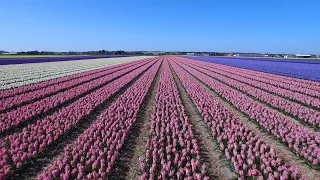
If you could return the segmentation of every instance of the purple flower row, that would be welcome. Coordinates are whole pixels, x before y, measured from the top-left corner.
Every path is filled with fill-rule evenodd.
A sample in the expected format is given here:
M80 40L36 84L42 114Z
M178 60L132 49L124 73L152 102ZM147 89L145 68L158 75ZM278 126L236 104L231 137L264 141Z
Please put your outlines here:
M214 68L215 70L219 70L225 73L230 73L234 75L237 75L241 77L246 78L273 85L274 86L287 89L296 92L302 93L307 95L316 97L320 97L320 87L319 90L314 90L318 88L317 87L312 85L307 85L307 87L303 86L300 86L297 84L284 83L285 80L281 80L284 79L280 76L276 78L278 79L267 78L262 73L259 77L259 72L253 72L249 70L234 67L211 63L204 62L200 64L205 64L207 68L208 67Z
M307 105L312 106L316 108L320 108L320 98L311 97L307 95L281 88L273 86L269 84L252 80L251 80L248 78L242 78L235 75L229 74L225 72L223 72L223 74L232 78L236 78L237 80L251 85L267 91L293 100ZM199 61L196 63L199 64L203 67L204 67L208 66L206 64ZM210 68L210 70L217 72L216 70ZM190 62L196 62L194 61L187 61Z
M217 70L209 68L206 68L205 64L199 63L194 63L190 60L190 65L195 69L204 73L221 81L226 83L231 86L246 93L247 94L252 96L276 108L280 109L293 116L298 117L302 121L314 126L319 129L320 125L320 112L315 110L299 104L278 96L271 93L266 92L258 88L256 88L246 84L249 80L244 78L240 78L236 76L220 72ZM259 87L259 82L250 82L250 84L254 86Z
M108 55L106 56L68 56L56 57L38 58L12 58L4 59L4 58L0 60L0 65L19 64L35 63L52 62L65 61L84 60L96 59L105 58L109 58L124 57L128 57L126 56L116 56Z
M231 58L208 57L190 57L190 58L209 62L221 64L243 68L258 71L275 74L275 78L281 75L283 75L279 77L287 76L291 76L285 78L298 82L302 82L308 84L317 84L318 88L320 84L320 74L318 70L320 69L320 63L311 64L309 63L293 63L289 61L285 62L265 61L258 61L260 60L241 58L243 59ZM302 78L298 80L297 78Z

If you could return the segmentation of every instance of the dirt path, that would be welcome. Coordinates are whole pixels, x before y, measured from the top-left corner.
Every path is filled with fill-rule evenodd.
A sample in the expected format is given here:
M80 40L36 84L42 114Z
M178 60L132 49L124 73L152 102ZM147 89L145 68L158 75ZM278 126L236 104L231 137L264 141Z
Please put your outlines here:
M71 129L60 137L56 142L52 144L48 147L40 154L36 157L27 162L24 167L15 172L13 176L9 179L36 179L37 175L47 168L58 156L63 154L65 146L73 144L78 137L87 129L92 125L103 111L107 108L136 81L149 69L152 65L144 71L132 80L132 81L122 88L101 105L96 108L86 117Z
M219 95L212 89L201 81L190 74L193 78L201 84L217 99L227 108L233 112L239 119L242 123L246 125L268 145L276 150L278 156L282 158L283 160L296 167L297 167L304 177L311 180L320 179L320 172L316 170L309 167L305 162L290 151L289 149L279 142L274 138L270 137L267 132L262 132L261 128L251 120L247 118L245 114L241 112L235 107Z
M137 120L130 131L121 151L111 174L108 179L116 180L125 179L123 180L140 179L140 174L139 157L145 157L146 147L147 141L150 130L152 117L153 117L154 111L155 97L160 76L160 72L163 65L161 65L153 81L142 105L139 111Z
M200 148L200 155L203 161L207 166L207 172L210 179L217 179L221 180L228 179L232 179L233 174L230 170L222 161L227 161L222 155L217 145L215 140L212 136L210 131L202 118L200 113L197 109L192 100L184 88L182 83L172 68L171 68L174 78L179 90L181 100L185 108L185 112L188 117L189 122L192 126L193 133L199 144Z

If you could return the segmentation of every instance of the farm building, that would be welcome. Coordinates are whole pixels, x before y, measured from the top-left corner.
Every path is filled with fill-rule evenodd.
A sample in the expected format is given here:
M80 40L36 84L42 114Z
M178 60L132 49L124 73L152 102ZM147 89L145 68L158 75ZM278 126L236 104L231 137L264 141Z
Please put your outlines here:
M295 54L295 57L300 58L311 58L312 56L308 54Z

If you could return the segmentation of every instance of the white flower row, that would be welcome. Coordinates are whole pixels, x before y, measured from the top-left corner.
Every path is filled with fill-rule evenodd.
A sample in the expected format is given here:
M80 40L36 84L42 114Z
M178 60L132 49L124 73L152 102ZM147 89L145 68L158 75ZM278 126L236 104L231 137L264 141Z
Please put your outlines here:
M37 63L28 64L10 65L4 65L0 67L0 90L7 89L20 86L34 83L52 79L74 74L84 72L109 66L140 60L153 57L147 56L139 56L135 57L130 57L112 58L94 59L70 61L59 62Z

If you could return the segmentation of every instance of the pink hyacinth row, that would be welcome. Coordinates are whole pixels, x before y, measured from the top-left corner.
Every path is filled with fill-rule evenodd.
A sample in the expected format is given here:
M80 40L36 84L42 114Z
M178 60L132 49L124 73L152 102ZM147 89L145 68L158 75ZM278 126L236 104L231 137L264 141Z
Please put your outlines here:
M10 163L9 151L7 150L6 146L6 142L2 140L0 140L0 178L1 180L6 178L6 177L12 173L12 169Z
M265 179L301 179L298 169L284 162L275 152L270 146L265 143L245 125L241 123L237 116L227 109L212 95L207 91L179 66L174 62L178 62L176 58L172 58L171 62L174 69L187 92L195 104L205 122L211 131L213 137L218 141L220 149L232 164L238 176L238 179L249 179L249 178L262 180Z
M191 126L188 122L188 118L184 111L184 107L180 99L177 87L174 80L167 60L165 60L162 67L156 95L156 99L150 132L150 137L147 141L145 159L140 158L140 167L142 171L141 180L154 179L193 179L197 180L208 179L206 175L206 165L200 162L199 147L196 140L193 136Z
M193 75L206 84L215 91L221 96L231 103L241 111L247 115L261 126L280 140L290 148L292 152L304 158L312 164L315 165L319 165L320 155L320 150L319 145L320 141L320 137L318 133L313 132L306 128L300 125L281 115L276 111L269 108L265 106L251 98L241 93L236 90L225 85L196 70L177 61L180 66L184 68Z
M215 64L215 65L219 65L219 69L222 68L226 68L239 71L240 72L243 74L247 74L261 78L262 78L280 83L281 83L287 87L287 88L292 86L300 88L304 88L320 91L320 82L295 78L284 76L268 73L256 71L253 70L240 68L229 66L219 64ZM206 65L210 66L211 63L207 63Z
M146 63L139 63L137 64L124 66L117 68L111 69L113 70L102 72L107 74L97 79L90 81L78 86L56 94L34 102L18 108L12 111L0 114L0 131L1 133L6 131L13 127L14 127L31 118L45 112L58 106L65 102L70 100L104 84L115 78L120 77L133 70L145 64ZM127 67L124 69L122 68Z
M28 93L28 92L36 90L61 83L91 75L97 73L99 73L103 71L110 70L117 67L122 66L121 64L119 65L114 65L103 68L101 68L84 72L65 76L54 79L52 79L45 81L35 83L17 87L0 91L0 99L2 99L18 95L24 93ZM144 60L137 60L139 61L128 62L130 63L125 63L125 65L130 64L134 64L136 63L146 61ZM72 69L69 70L72 71ZM45 73L47 72L42 72Z
M307 95L281 88L273 86L269 84L252 80L248 78L242 78L236 75L233 75L229 73L218 71L212 68L206 68L211 71L218 72L225 76L235 79L238 81L246 83L250 85L277 95L305 104L309 106L312 106L316 108L320 108L320 98L312 97ZM201 67L207 67L205 66L207 65L200 62L195 64L201 64ZM191 60L187 62L192 62L193 65L195 61L191 61Z
M320 112L315 110L299 104L280 97L276 95L266 92L258 88L253 87L244 83L247 79L239 79L237 77L226 75L232 78L226 77L207 69L202 65L197 66L193 62L188 65L191 66L195 69L200 71L225 83L243 92L260 100L261 101L266 103L273 107L277 108L300 119L302 121L318 128L320 127Z
M243 78L247 78L253 80L269 84L280 88L284 88L290 90L294 92L302 93L306 95L317 97L320 97L320 87L319 90L313 90L317 88L315 88L311 85L304 86L300 86L296 84L290 84L283 82L282 78L281 76L277 77L277 80L271 79L272 78L269 79L262 75L259 76L259 72L258 74L256 70L254 73L248 70L234 67L211 63L204 62L200 64L207 66L205 67L210 67L220 71L222 73L226 73L224 72L230 73L234 75L237 75Z
M73 87L80 85L83 83L91 81L105 76L111 73L116 72L122 69L128 68L129 67L133 65L131 64L124 64L111 69L110 68L107 70L96 73L79 78L73 79L68 81L45 87L41 89L36 90L11 97L6 98L1 100L0 103L0 111L4 111L15 106L25 103L29 103L37 99L45 97L51 94L57 93L63 90L72 88ZM134 64L139 64L139 62L134 62ZM5 91L0 94L7 92Z
M136 122L139 109L143 101L161 63L160 57L159 60L147 71L131 86L108 108L100 115L95 123L81 135L77 139L75 143L71 146L67 146L64 150L64 154L52 163L50 167L46 169L43 173L38 176L38 179L89 179L106 179L110 174L121 149L130 130L134 123Z
M9 149L10 156L15 167L19 169L23 163L27 162L30 158L35 157L41 152L42 152L50 145L59 139L59 137L68 131L87 116L97 107L106 101L114 94L140 74L146 70L158 60L153 60L148 63L127 74L112 82L77 100L68 106L63 108L51 115L37 121L36 124L30 124L21 131L7 137L5 139L9 144Z

